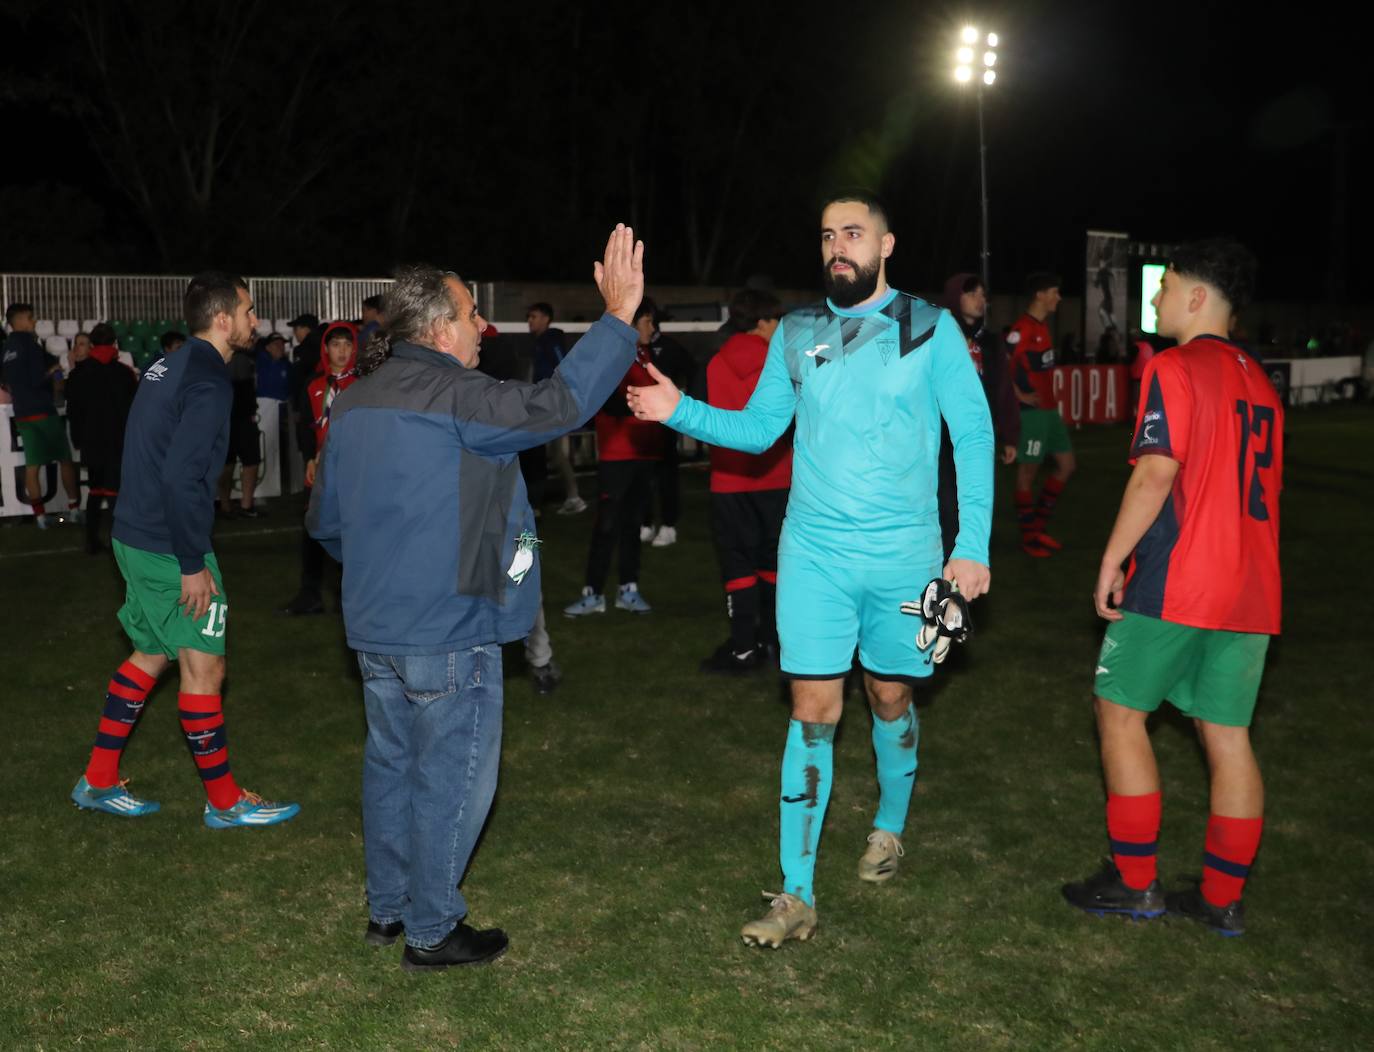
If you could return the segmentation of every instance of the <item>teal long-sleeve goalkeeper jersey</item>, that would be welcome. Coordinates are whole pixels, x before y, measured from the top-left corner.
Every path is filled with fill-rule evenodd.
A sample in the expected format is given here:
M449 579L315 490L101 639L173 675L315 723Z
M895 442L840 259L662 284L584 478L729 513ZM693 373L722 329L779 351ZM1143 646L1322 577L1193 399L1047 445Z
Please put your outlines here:
M776 330L756 390L744 410L725 411L684 395L666 424L703 442L759 454L773 444L795 417L793 481L780 551L830 562L908 566L939 560L937 478L942 416L952 438L957 474L960 530L952 556L987 564L993 494L994 441L987 402L958 325L948 313L919 298L892 289L880 301L862 310L840 309L827 300L786 314Z

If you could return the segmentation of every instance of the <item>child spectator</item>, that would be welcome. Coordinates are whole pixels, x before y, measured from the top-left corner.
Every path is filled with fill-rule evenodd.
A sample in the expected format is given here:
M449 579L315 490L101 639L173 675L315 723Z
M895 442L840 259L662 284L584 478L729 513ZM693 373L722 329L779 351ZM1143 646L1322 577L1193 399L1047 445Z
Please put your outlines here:
M323 350L316 375L306 384L305 401L310 415L305 424L309 429L308 442L304 426L298 435L302 452L306 458L305 485L313 488L315 474L328 432L331 407L336 396L357 380L357 329L349 322L335 322L325 328L322 341ZM301 553L302 566L300 592L279 611L289 617L323 613L322 590L325 549L307 532L303 531Z

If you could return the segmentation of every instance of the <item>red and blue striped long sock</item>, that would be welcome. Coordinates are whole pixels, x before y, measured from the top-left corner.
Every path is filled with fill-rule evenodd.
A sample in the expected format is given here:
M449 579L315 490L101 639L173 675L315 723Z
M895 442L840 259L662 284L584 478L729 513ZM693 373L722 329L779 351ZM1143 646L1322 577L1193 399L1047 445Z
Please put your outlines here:
M1209 819L1206 833L1203 875L1201 890L1203 896L1211 905L1223 908L1240 899L1261 838L1263 818L1234 818L1212 814Z
M116 671L108 685L105 705L99 725L97 736L85 774L87 782L95 788L107 788L116 785L121 755L128 739L140 716L148 695L157 680L127 659Z
M1109 793L1106 810L1107 824L1112 857L1125 885L1136 890L1145 890L1157 878L1157 850L1162 807L1161 793L1157 791L1149 794L1126 796Z
M218 810L228 809L238 802L242 794L230 771L221 695L188 694L183 692L178 695L180 721L211 805Z

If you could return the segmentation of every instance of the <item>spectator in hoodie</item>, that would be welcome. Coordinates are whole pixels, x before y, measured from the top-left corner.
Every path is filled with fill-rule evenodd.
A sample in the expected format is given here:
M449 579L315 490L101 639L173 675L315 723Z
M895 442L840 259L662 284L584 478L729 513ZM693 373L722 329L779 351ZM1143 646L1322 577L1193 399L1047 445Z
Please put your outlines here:
M35 334L36 320L33 307L25 303L13 303L6 308L6 322L10 329L0 357L0 378L12 398L14 419L25 454L25 492L38 528L47 529L54 521L46 514L40 469L54 461L59 465L63 486L69 498L69 515L75 521L81 521L79 483L68 440L66 425L56 408L54 385L61 376L61 366L48 355Z
M662 455L651 478L649 491L646 498L640 536L641 542L651 542L653 547L665 547L677 542L676 528L680 509L679 462L677 434L665 427L662 431ZM640 358L649 362L670 378L679 389L689 389L696 366L689 353L676 341L661 332L662 313L652 299L647 298L638 310L635 325L639 338ZM654 495L656 490L659 503L660 523L656 531L654 525Z
M537 383L551 376L567 353L566 337L562 329L553 327L554 307L546 302L536 302L527 309L527 324L534 339L532 381ZM586 509L587 503L580 497L572 460L572 436L564 435L544 447L563 483L564 499L557 514L565 515L578 514Z
M358 351L357 332L351 323L335 321L325 328L322 335L323 352L316 375L307 385L305 394L309 415L308 425L310 429L309 454L304 443L301 451L306 454L305 483L308 489L313 487L328 431L334 399L358 379ZM322 582L326 550L308 531L303 531L301 554L302 566L300 592L279 611L289 617L323 613Z
M778 642L775 614L778 543L791 484L792 436L790 429L762 454L750 454L718 446L710 447L711 522L725 593L731 635L700 666L705 673L743 673L766 661L777 662ZM698 393L713 406L728 410L742 410L752 396L767 358L768 346L782 314L780 301L772 293L745 289L735 295L729 307L729 320L736 330L709 362L705 371L705 390Z
M108 323L99 323L87 337L78 361L78 341L74 341L72 355L74 362L66 382L67 416L73 443L82 452L82 463L87 473L88 492L85 512L86 548L91 555L106 550L100 539L103 504L108 501L112 509L119 490L125 427L138 383L137 374L118 359L115 333Z
M954 316L966 341L972 362L979 376L992 418L996 443L1002 464L1014 464L1020 433L1020 410L1012 384L1008 357L1001 337L986 330L987 294L981 278L973 273L958 273L947 279L940 304ZM945 561L949 561L959 530L957 487L953 448L946 425L942 425L938 490L939 511Z

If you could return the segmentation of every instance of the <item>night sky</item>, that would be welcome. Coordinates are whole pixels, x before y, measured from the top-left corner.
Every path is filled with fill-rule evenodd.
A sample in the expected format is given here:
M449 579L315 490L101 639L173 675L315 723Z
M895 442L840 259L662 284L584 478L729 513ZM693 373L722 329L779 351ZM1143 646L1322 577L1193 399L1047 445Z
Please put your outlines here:
M0 187L0 270L175 272L216 264L253 273L382 274L399 259L432 259L478 280L582 279L607 225L630 219L648 241L650 282L738 284L756 274L802 288L817 284L816 199L833 185L874 185L891 203L899 243L891 277L900 287L931 288L952 270L977 268L979 222L975 106L949 76L958 28L967 20L1002 34L997 84L987 97L994 287L1014 287L1030 268L1062 270L1067 291L1082 289L1083 230L1092 226L1162 243L1224 231L1242 237L1260 256L1262 298L1371 301L1369 70L1357 32L1293 6L1278 20L1259 6L1032 2L982 8L939 3L767 4L468 4L152 3L3 3L0 118L6 131Z

